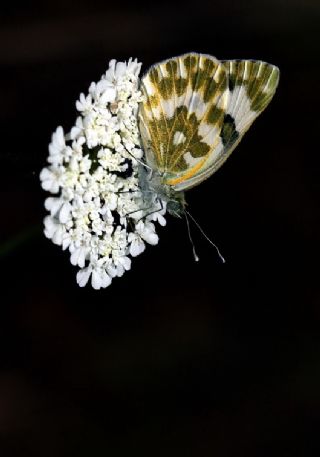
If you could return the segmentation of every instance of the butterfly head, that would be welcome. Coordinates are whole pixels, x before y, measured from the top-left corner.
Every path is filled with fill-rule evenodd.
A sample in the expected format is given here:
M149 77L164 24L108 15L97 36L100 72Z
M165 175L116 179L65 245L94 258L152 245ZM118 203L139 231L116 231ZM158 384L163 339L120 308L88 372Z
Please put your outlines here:
M174 193L169 194L167 202L167 211L172 215L181 218L185 213L185 207L186 203L185 201L184 192L175 192L174 190Z
M145 201L151 205L154 201L159 199L166 202L166 208L169 213L177 217L181 217L184 215L186 202L185 201L184 192L174 190L173 186L166 183L166 174L157 170L152 170L150 171L141 166L139 176L140 187L145 196Z

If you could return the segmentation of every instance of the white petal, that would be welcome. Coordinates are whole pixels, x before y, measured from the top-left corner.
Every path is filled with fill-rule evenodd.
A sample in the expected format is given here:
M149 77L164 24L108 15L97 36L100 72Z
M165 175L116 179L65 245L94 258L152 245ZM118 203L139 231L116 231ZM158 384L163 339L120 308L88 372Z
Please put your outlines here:
M61 245L62 243L64 231L62 226L59 224L57 224L57 228L53 236L52 240L54 244Z
M125 271L124 267L119 263L117 266L117 276L119 277L123 276L123 275Z
M143 152L140 148L134 147L131 151L131 153L135 158L140 159L143 157Z
M58 193L60 185L55 181L51 180L47 180L42 182L42 188L47 191L49 191L52 193Z
M42 181L50 179L52 179L53 175L53 173L47 168L43 168L40 173L40 180Z
M162 215L158 213L158 221L161 226L165 226L166 224L166 220Z
M131 256L135 257L141 254L145 249L145 244L141 239L139 240L135 240L131 243L129 251L131 255Z
M119 260L120 264L126 269L124 270L130 270L131 266L131 261L129 257L123 256L124 257L120 257Z
M85 247L81 247L80 250L78 261L78 265L82 268L84 267L87 253L87 249Z
M158 235L150 230L145 230L141 233L141 237L148 243L152 245L156 245L157 244L159 240Z
M109 68L106 72L105 74L105 78L109 81L113 81L115 75L114 71L115 69L116 61L115 59L111 59L109 63Z
M44 233L47 238L51 239L53 236L56 230L57 226L52 217L48 216L46 216L44 220L44 227L45 225Z
M81 248L76 248L78 249L75 249L72 253L70 257L70 260L71 264L75 266L78 265L79 255L80 257L80 252Z
M87 267L87 268L80 270L77 274L76 278L77 282L80 287L84 287L87 283L91 274L92 270L92 268L91 267Z
M64 234L62 245L62 249L65 250L70 246L71 240L69 235L68 234Z
M123 62L117 62L115 72L115 77L118 78L124 75L126 71L126 64Z
M103 270L101 273L102 283L102 287L104 288L108 287L111 283L112 281L109 275Z
M117 270L115 266L113 265L108 265L106 268L107 271L110 277L113 278L117 275Z
M99 290L102 286L102 280L101 276L97 270L93 270L92 273L91 283L93 288L97 290Z
M117 201L118 199L116 194L114 193L112 193L109 198L108 201L108 205L110 210L113 211L116 209L117 205Z
M104 91L100 98L100 102L104 104L111 102L111 103L115 101L116 95L116 90L113 88L108 88L108 89Z
M71 206L69 202L65 202L62 207L59 214L59 219L61 223L65 223L69 220L72 207Z
M52 137L57 144L62 147L65 145L64 132L62 127L60 126L59 125L55 132L52 136Z
M55 216L58 212L63 204L63 200L61 198L49 197L45 200L45 207L51 214L51 216Z

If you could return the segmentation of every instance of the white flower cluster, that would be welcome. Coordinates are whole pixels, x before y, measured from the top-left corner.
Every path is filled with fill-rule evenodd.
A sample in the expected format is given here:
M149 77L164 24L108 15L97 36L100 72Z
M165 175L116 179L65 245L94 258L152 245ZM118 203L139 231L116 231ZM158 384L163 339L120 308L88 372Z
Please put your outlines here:
M142 98L139 88L139 73L141 64L131 58L127 63L110 60L109 68L99 81L91 84L88 95L81 94L75 105L80 114L74 126L67 135L60 126L54 133L49 147L48 166L41 171L40 176L43 189L55 195L46 199L45 207L50 213L44 220L44 234L55 243L69 250L71 263L80 267L77 276L78 285L84 287L90 279L93 288L98 289L110 286L113 277L120 276L132 266L130 256L134 257L145 251L145 242L154 245L158 243L158 237L155 231L154 220L165 226L166 204L153 193L146 196L146 190L139 187L139 174L142 168L143 152L141 148L137 118L138 105Z

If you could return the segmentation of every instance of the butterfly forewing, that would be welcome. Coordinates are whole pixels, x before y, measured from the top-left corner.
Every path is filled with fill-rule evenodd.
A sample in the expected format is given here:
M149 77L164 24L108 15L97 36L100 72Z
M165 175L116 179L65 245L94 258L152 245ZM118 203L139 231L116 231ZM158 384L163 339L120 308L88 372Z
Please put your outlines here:
M186 190L198 184L213 174L224 162L230 155L252 123L266 107L271 100L276 90L279 80L279 70L277 67L261 61L237 60L223 62L227 71L228 77L229 100L220 134L220 139L214 152L214 158L209 167L203 167L193 176L181 183L175 186L175 190Z
M144 98L139 114L141 135L148 162L164 175L164 183L173 186L183 182L196 175L199 170L206 168L214 161L216 148L220 141L220 135L228 102L228 81L226 67L212 56L191 53L167 60L152 67L142 79L141 86Z

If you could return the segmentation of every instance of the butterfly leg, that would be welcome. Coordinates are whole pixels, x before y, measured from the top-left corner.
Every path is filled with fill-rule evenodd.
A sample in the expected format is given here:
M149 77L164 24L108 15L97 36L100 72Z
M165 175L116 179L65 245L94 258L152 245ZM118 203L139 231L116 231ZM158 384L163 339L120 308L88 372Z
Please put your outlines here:
M152 208L152 206L150 206L146 208L142 208L126 213L124 217L130 216L132 214L136 213L140 211L144 211ZM146 216L142 216L139 220L140 220ZM152 211L155 212L157 211ZM150 214L152 214L151 212Z
M152 211L146 214L138 220L138 223L141 219L146 218L151 215L158 212L163 210L164 207L161 199L159 199L156 201L160 204L160 208L156 209L155 209ZM145 208L147 209L151 208L150 206L149 208Z

